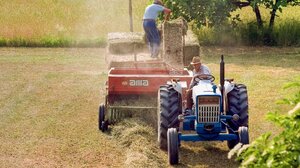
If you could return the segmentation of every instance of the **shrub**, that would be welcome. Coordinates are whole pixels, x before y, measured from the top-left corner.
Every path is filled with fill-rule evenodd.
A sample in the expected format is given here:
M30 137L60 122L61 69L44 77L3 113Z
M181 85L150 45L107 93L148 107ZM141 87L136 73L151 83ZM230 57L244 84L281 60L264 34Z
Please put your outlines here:
M67 37L60 37L62 38L56 37L49 37L51 36L42 38L40 42L41 46L48 47L68 47L72 45L72 39Z
M245 148L241 148L236 152L239 154L237 159L242 161L241 167L299 167L300 163L300 105L300 76L297 82L290 83L284 88L289 88L294 87L298 90L295 95L292 99L284 99L279 103L289 104L295 106L292 110L289 111L287 115L280 115L278 112L274 113L268 113L268 119L283 128L283 131L278 135L271 138L271 134L269 133L264 134L258 138L247 147Z
M0 38L0 47L5 46L6 46L6 39L1 37Z

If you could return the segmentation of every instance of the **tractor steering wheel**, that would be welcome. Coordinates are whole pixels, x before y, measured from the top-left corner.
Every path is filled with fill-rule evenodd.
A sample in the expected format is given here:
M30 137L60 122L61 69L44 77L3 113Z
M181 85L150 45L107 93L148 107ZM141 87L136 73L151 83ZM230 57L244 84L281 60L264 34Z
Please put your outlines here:
M212 83L215 79L216 78L212 75L208 74L197 74L199 75L195 75L193 78L194 81L199 82L201 80L210 80Z

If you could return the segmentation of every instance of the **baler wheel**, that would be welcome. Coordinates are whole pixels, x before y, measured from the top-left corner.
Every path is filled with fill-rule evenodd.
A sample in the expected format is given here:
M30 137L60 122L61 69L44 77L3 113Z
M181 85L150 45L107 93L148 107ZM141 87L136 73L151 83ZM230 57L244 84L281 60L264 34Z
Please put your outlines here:
M158 94L158 139L159 147L164 150L167 150L168 146L167 145L167 130L170 128L174 128L178 129L179 128L179 124L178 115L182 113L182 102L180 93L174 90L173 86L171 85L165 85L160 87Z
M238 131L239 137L239 139L240 143L245 144L249 144L249 137L248 128L243 126L241 128L240 126Z
M234 89L230 92L229 92L227 96L228 100L228 108L227 115L231 115L232 116L235 114L239 115L239 120L237 121L231 120L228 122L229 126L236 132L232 132L230 129L229 132L230 133L236 133L237 134L239 127L244 126L244 127L248 127L248 102L247 89L245 85L241 84L235 84ZM227 141L227 144L230 150L231 149L238 143L239 143L239 140L230 140L232 141Z
M99 130L101 130L103 132L107 130L108 128L108 124L105 124L108 122L105 122L105 106L106 105L102 104L99 106L99 110L98 123Z
M178 136L177 129L175 128L169 128L167 133L168 147L168 156L169 162L171 165L178 164L179 156L179 151Z

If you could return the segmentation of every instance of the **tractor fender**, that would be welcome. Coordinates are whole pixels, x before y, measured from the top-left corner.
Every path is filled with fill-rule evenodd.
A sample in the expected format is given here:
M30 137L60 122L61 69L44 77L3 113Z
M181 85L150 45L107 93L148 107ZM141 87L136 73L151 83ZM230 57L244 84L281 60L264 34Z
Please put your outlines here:
M182 90L183 86L182 88L182 82L178 82L173 80L167 83L170 84L173 86L174 90L181 94L182 96Z
M228 93L232 91L234 88L235 84L231 82L225 81L224 86L224 99L223 97L224 103L224 110L227 111L228 109L228 102L227 97Z
M227 95L228 93L234 89L235 84L227 81L225 81L224 86L224 94Z

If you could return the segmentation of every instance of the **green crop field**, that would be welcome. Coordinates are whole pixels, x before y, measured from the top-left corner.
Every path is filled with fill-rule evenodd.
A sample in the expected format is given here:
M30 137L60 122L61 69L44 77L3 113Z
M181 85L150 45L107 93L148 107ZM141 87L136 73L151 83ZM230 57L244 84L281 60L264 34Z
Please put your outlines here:
M167 167L167 154L158 149L156 142L156 130L139 119L128 119L112 127L110 132L105 134L98 131L97 119L99 103L104 101L105 85L107 74L106 64L104 60L105 49L93 49L59 48L55 49L35 48L0 48L0 55L0 138L0 167L131 167ZM218 81L219 75L219 56L224 53L226 64L226 78L234 78L236 82L246 84L248 89L250 122L249 124L251 141L267 131L277 134L279 130L264 118L268 111L280 110L279 105L275 104L276 100L293 95L293 90L283 90L282 86L286 83L294 80L300 73L299 65L300 61L300 48L267 48L263 47L247 48L231 48L203 47L202 52L204 61L212 70ZM237 167L239 163L227 159L228 149L225 142L221 143L216 142L206 143L183 143L180 151L181 167ZM289 110L285 106L283 112Z

